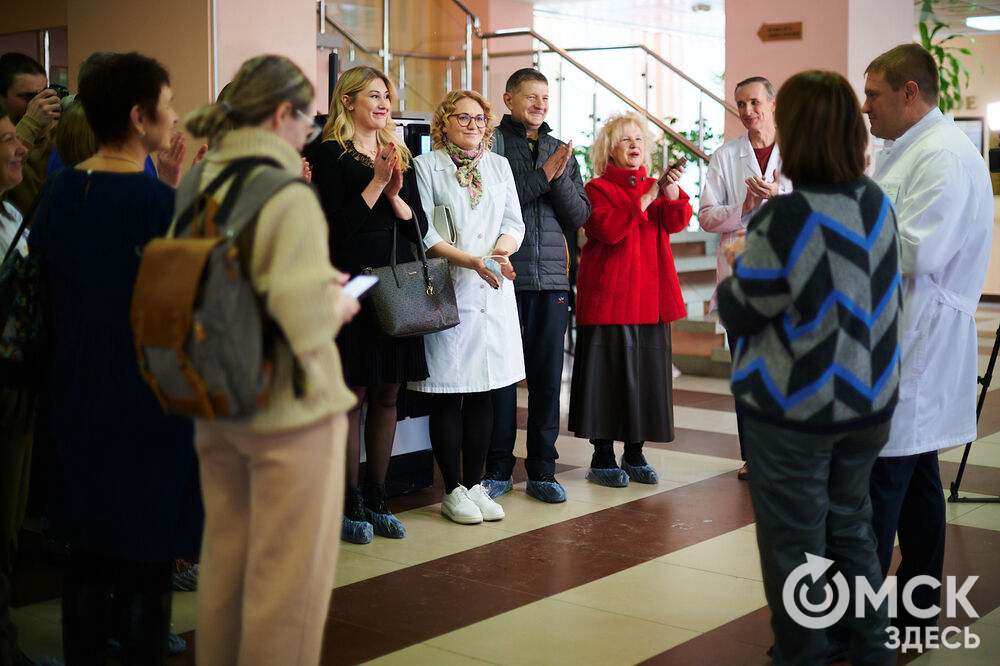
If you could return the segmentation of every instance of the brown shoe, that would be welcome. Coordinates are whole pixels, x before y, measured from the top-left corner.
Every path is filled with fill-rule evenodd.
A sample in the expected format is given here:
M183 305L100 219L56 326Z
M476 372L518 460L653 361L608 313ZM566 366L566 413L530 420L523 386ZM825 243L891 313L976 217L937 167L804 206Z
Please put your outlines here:
M743 480L743 481L747 480L748 471L748 467L747 463L744 463L743 467L739 470L737 476L738 480Z

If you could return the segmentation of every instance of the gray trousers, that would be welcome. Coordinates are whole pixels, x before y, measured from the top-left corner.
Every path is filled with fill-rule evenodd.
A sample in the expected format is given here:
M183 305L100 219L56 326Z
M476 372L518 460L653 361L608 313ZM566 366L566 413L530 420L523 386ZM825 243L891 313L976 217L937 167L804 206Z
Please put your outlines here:
M772 625L775 635L774 664L826 664L827 636L824 629L808 629L798 624L783 607L783 588L787 577L806 561L805 552L835 561L811 587L807 598L813 605L823 602L826 581L839 571L848 580L851 598L845 620L851 629L851 664L894 664L895 652L884 645L889 640L886 604L875 610L867 601L863 618L854 618L854 583L856 576L864 576L873 590L880 590L883 580L872 523L872 510L869 495L869 477L877 455L888 439L889 423L845 433L813 434L764 423L746 415L744 422L745 441L753 467L749 480L766 596L772 612Z

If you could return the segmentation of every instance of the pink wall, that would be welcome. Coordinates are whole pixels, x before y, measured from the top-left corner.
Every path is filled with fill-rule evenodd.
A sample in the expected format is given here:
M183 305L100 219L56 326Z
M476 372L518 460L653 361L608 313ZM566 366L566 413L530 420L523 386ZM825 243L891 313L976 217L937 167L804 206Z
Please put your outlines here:
M788 78L799 71L816 68L837 71L849 78L860 92L863 88L863 69L873 57L897 44L912 40L914 17L912 0L826 0L822 2L803 2L799 0L769 0L765 3L732 1L726 3L726 100L733 101L733 86L742 79L756 75L767 76L777 88ZM802 22L803 38L799 40L762 42L756 33L763 23L780 23ZM728 118L726 130L727 140L745 131L737 119Z
M316 84L317 64L316 54L317 6L316 0L283 0L279 3L272 0L216 0L217 14L216 18L217 36L216 52L218 63L213 97L235 74L243 62L252 57L266 53L286 56L298 65L312 82Z

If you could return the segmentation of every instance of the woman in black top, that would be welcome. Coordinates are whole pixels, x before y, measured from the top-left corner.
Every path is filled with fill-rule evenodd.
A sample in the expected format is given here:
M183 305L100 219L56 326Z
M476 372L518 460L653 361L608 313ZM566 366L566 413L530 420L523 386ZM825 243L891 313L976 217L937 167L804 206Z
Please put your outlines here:
M323 134L323 142L314 154L313 175L330 228L331 261L336 267L353 275L367 268L389 265L394 226L397 226L397 262L414 261L409 242L419 242L428 225L421 212L409 151L396 136L390 114L394 88L386 75L371 67L355 67L341 74L332 96L330 115ZM422 338L387 338L379 330L369 303L363 302L361 313L337 337L346 381L359 398L358 406L349 413L347 484L342 539L355 543L369 543L374 533L391 538L404 538L406 530L385 505L385 479L395 435L398 393L402 383L425 379L428 374ZM363 497L359 481L361 404L368 399L365 427L367 462L367 492Z

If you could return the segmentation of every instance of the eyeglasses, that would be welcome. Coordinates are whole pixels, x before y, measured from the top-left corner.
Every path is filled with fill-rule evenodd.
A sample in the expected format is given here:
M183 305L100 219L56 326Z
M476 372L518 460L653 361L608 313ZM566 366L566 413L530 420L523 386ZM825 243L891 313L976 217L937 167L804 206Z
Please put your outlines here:
M306 139L305 143L307 144L311 143L319 136L322 131L322 126L315 122L315 120L300 110L296 109L294 112L312 126Z
M471 122L474 120L477 127L481 128L485 128L489 118L485 115L470 116L472 115L465 113L453 114L448 115L449 118L455 117L461 127L469 127Z

